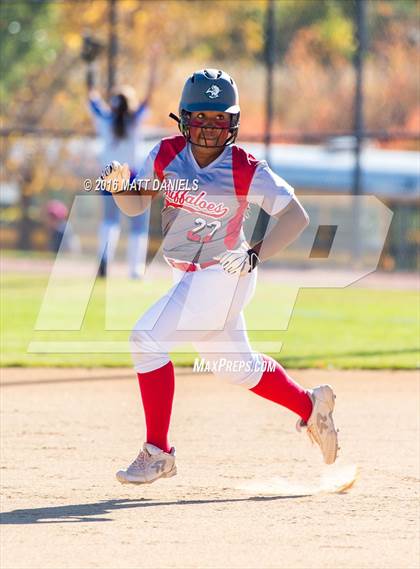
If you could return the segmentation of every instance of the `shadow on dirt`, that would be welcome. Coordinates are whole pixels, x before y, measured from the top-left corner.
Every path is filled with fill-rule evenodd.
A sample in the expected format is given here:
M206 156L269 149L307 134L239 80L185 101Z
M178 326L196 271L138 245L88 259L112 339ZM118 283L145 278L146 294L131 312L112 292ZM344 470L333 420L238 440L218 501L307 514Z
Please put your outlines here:
M113 518L103 517L113 511L121 509L173 506L183 506L213 504L233 504L239 502L268 501L303 498L308 496L304 494L300 495L280 496L253 496L244 498L208 499L162 501L142 498L134 499L118 499L102 501L93 503L37 508L20 509L0 514L0 524L4 525L23 524L50 523L104 522L111 522Z

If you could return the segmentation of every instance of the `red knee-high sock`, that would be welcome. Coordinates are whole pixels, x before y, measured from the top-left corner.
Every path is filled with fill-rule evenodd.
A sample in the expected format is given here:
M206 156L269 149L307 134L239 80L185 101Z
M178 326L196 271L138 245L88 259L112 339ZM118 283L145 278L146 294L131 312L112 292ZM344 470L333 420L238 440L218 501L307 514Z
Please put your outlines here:
M275 367L274 371L265 370L259 382L251 391L264 398L279 404L289 409L297 414L306 422L309 418L311 414L313 405L310 397L304 389L291 379L283 368L274 360L266 356L262 356L265 361L274 363Z
M147 442L156 446L166 452L170 452L170 448L168 440L168 434L171 415L174 392L174 370L172 362L169 362L162 367L150 372L137 374L143 403L147 432Z

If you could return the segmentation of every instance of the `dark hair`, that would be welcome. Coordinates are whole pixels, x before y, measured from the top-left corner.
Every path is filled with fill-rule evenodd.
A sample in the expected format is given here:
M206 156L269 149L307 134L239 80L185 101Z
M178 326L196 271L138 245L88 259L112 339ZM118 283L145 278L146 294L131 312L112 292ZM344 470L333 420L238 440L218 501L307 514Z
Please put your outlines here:
M119 93L114 97L118 99L118 103L116 105L112 105L112 119L113 131L116 138L125 138L127 125L131 117L131 113L129 111L129 107L127 98L123 93Z

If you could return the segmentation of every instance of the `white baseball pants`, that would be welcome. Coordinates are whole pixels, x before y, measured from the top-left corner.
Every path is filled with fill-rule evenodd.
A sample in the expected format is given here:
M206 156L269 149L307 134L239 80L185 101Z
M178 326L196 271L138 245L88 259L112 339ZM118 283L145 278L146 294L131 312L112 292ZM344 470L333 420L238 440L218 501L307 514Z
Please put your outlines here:
M261 367L263 362L261 355L253 351L249 343L242 310L254 295L258 270L239 277L228 275L218 263L205 269L193 272L184 272L173 268L174 286L137 321L130 337L131 349L136 372L145 373L162 367L170 360L169 354L174 348L187 342L192 344L199 354L209 362L216 362L223 358L232 362L232 369L239 370L229 373L222 370L215 374L235 384L251 388L258 384L262 375ZM223 370L230 369L226 365Z

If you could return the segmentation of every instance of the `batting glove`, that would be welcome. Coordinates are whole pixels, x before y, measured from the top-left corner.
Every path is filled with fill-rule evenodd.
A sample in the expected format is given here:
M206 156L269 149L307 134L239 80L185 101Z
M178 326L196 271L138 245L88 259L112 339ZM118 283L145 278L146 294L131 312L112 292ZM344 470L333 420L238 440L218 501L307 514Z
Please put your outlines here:
M130 179L130 171L127 162L122 165L117 161L113 161L105 167L101 174L102 185L104 189L112 193L117 193L123 191L128 188L128 186Z
M214 257L228 274L235 275L242 275L251 272L257 266L260 261L257 253L250 247L248 243L243 242L239 248L232 250L228 250L220 256Z

